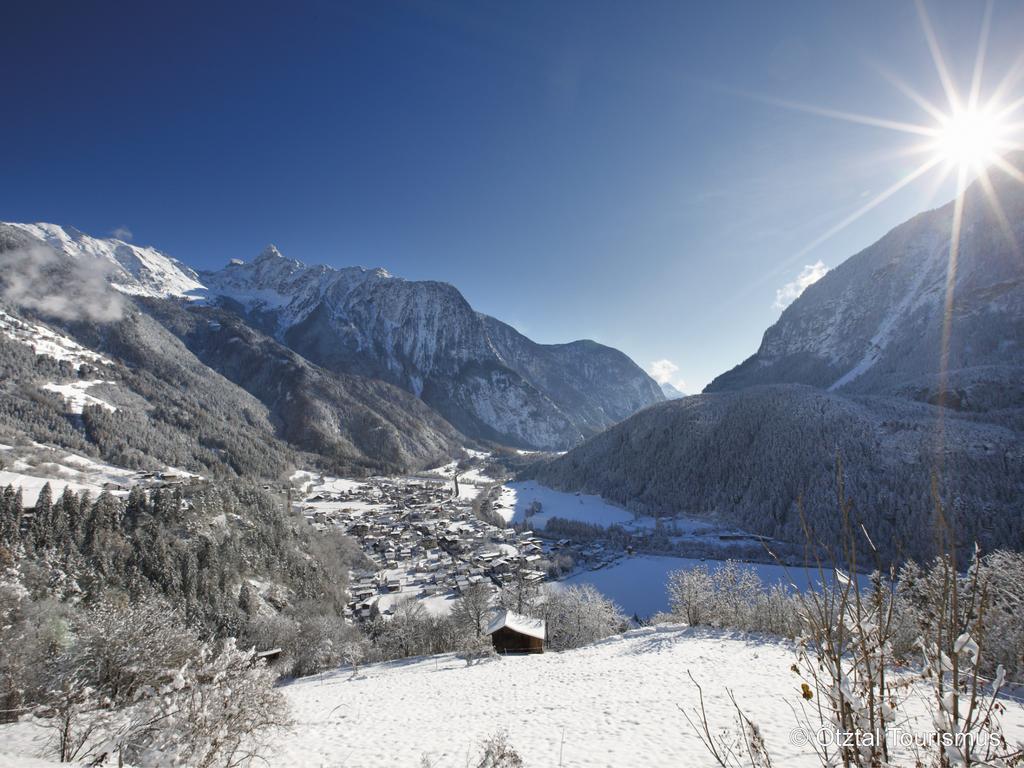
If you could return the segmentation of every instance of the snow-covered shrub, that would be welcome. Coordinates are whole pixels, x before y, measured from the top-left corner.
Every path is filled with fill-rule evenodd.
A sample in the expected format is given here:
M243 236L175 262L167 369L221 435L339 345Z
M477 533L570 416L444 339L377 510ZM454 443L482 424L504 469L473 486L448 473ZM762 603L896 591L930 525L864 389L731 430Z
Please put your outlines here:
M1024 681L1024 596L1024 554L1000 550L981 557L976 555L968 572L960 574L957 580L958 590L969 590L972 579L979 573L984 577L984 601L981 605L959 601L957 623L962 627L975 622L975 635L983 636L985 651L981 659L983 673L991 677L1001 664L1009 680ZM933 632L940 616L935 609L945 588L946 573L940 558L923 568L914 562L905 564L898 575L899 619L905 628L900 649L907 653L919 650L918 637Z
M982 659L985 664L983 671L991 675L999 665L1003 667L1008 678L1020 682L1024 682L1024 553L1000 550L985 556L983 562L991 574L988 590L988 605L982 617L985 634L986 652Z
M482 752L476 764L476 768L522 768L524 764L523 760L508 740L507 734L503 731L493 735L484 742Z
M33 601L23 583L20 571L10 568L0 581L0 723L15 721L44 699L51 686L53 660L62 654L72 641L70 626L71 608L53 599Z
M342 649L350 635L359 631L355 628L345 624L342 619L322 616L308 618L302 621L290 647L285 648L286 654L292 663L292 674L299 676L312 675L340 665L343 661Z
M733 561L727 561L714 571L703 564L689 570L674 571L670 574L667 586L672 614L676 620L681 620L692 626L705 625L794 637L800 630L800 614L798 600L790 590L781 586L767 587L761 580L754 569Z
M373 648L373 657L384 660L457 651L461 649L472 633L460 628L452 616L433 616L428 613L421 602L413 599L405 599L397 602L389 619L378 618L366 626L367 634Z
M709 569L704 564L689 570L678 570L670 573L667 585L670 606L674 615L692 626L710 624L713 619L715 604L714 588Z
M218 648L210 644L204 645L198 657L188 662L161 687L144 692L130 709L118 735L127 762L150 766L236 766L260 756L280 730L289 724L284 696L274 688L275 675L250 652L241 651L230 638Z
M342 658L345 663L352 667L353 675L357 673L360 664L371 655L372 647L367 638L358 632L353 632L343 643L341 649Z
M713 729L708 719L705 706L702 688L689 671L687 673L697 690L699 705L688 712L681 708L682 714L713 759L722 768L771 768L772 764L770 754L759 726L746 715L736 701L732 690L727 693L735 713L735 721L733 726L729 728Z
M283 656L282 662L287 663L292 659L293 650L297 647L300 625L299 621L292 617L276 614L267 616L260 616L248 622L244 627L238 638L238 646L244 648L255 648L258 652L281 647Z
M539 610L546 623L548 646L554 650L561 650L580 647L624 630L627 620L618 607L590 585L574 585L551 593Z
M104 600L79 618L71 662L80 678L115 707L133 701L140 688L155 686L168 668L177 668L199 654L201 645L195 633L186 629L183 616L164 601L154 597L148 603L132 605Z
M495 650L491 638L486 636L470 635L465 638L462 648L458 652L459 658L465 660L467 667L485 661L495 659L501 659Z
M62 761L100 758L114 755L137 765L236 765L242 757L258 754L265 739L287 721L283 698L274 688L275 675L258 662L253 652L240 651L231 639L219 644L202 643L194 631L186 629L181 616L157 598L136 606L105 599L87 611L51 601L3 600L4 622L0 627L4 653L0 654L0 672L5 675L4 683L16 683L20 698L52 734L53 753Z
M104 706L96 691L89 686L73 666L61 665L60 669L50 673L50 688L45 692L46 704L36 710L40 722L52 732L51 744L59 762L69 762L85 756L97 737L102 740L113 722L114 711Z

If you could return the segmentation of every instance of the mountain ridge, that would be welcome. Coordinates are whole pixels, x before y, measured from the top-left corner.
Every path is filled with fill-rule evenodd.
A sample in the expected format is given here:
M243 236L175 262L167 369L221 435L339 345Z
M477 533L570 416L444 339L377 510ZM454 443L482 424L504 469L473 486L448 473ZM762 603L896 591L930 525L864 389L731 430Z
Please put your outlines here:
M62 280L73 298L61 297L61 304L97 308L91 318L104 321L121 318L124 301L134 301L165 302L199 312L209 308L229 313L319 369L348 383L370 396L365 381L376 380L411 393L470 439L489 440L519 448L564 449L663 397L654 382L624 353L588 340L552 345L538 345L499 320L476 312L453 285L438 281L408 281L379 268L311 266L285 256L271 244L249 262L233 258L223 269L199 272L155 248L138 246L113 238L94 238L70 227L44 223L0 225L0 250L21 274L7 280L4 297L15 305L27 303L45 316L54 303L51 296L21 295L49 284L62 268L74 268L94 283L97 275L125 298L120 300L92 284L87 295L69 279ZM406 400L403 409L427 417L417 406ZM66 316L75 316L77 306L64 306ZM168 323L174 312L154 312ZM392 392L384 401L403 400Z
M704 392L735 390L754 384L797 383L856 394L906 394L923 388L923 400L938 400L936 375L948 375L953 389L974 379L972 369L1007 367L1006 382L1024 370L1024 274L1019 243L1024 242L1024 186L1003 174L991 182L1011 231L1004 231L1002 218L992 209L987 191L977 181L964 193L963 222L955 267L951 275L949 241L955 202L916 215L848 259L805 290L765 332L757 353L711 381ZM943 339L948 280L952 288L947 342ZM1013 156L1018 165L1024 165L1024 153ZM945 371L939 366L945 355Z
M538 345L499 320L475 311L454 285L438 281L409 281L375 268L309 266L281 255L276 249L267 249L252 263L230 265L219 271L200 273L212 295L316 364L335 371L346 371L390 382L422 398L467 435L524 448L560 450L664 397L655 383L633 361L617 350L586 340L556 345ZM594 374L598 359L616 376L612 381Z

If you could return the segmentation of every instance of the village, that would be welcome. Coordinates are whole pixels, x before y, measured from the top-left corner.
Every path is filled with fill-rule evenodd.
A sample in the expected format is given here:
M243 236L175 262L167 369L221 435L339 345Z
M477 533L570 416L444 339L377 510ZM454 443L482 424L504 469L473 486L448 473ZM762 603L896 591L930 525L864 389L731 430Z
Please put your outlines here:
M357 621L392 615L399 600L421 600L424 608L434 614L448 613L456 599L471 585L483 584L493 591L516 582L536 585L581 567L598 568L611 564L624 554L597 542L579 543L564 539L553 540L528 529L525 521L512 522L513 508L500 500L501 484L476 469L459 476L453 466L430 474L407 477L374 477L363 481L316 478L304 483L304 499L292 503L316 529L323 531L335 528L357 540L371 566L351 573L348 618Z

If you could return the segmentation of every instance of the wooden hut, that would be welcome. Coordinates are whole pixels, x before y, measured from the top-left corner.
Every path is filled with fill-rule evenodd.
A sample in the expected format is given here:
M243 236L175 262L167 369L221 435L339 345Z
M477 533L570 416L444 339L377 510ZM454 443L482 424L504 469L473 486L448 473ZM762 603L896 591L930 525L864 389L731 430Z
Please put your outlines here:
M502 654L543 653L545 636L545 621L521 615L510 611L502 610L488 626L485 634L490 636L496 652Z

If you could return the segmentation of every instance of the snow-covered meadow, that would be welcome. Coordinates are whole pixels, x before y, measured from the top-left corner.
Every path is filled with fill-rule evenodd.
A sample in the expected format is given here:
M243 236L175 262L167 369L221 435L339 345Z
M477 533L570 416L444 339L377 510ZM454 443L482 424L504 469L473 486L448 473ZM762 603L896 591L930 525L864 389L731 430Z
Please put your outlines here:
M535 481L516 481L503 484L497 504L497 511L509 522L527 524L535 530L543 530L553 518L587 523L606 527L617 525L632 531L654 530L659 521L647 515L638 515L598 495L557 491ZM744 535L743 531L707 520L687 517L678 517L663 520L667 533L675 537L712 544L718 543L720 534Z
M274 766L418 766L424 755L435 768L473 765L483 739L503 729L528 766L628 766L633 765L698 768L714 765L680 711L697 705L697 692L687 675L689 671L703 687L709 718L715 726L729 727L735 718L726 691L731 689L746 713L760 725L778 766L817 766L811 749L790 742L801 704L800 677L789 669L796 658L793 646L787 643L725 632L665 625L632 631L574 651L503 659L470 666L449 654L366 666L356 674L347 669L294 682L284 687L296 727L278 741L271 762ZM1024 708L1010 700L1004 723L1011 738L1024 738ZM920 716L923 709L912 700L912 714Z
M124 468L37 443L15 445L0 445L0 455L4 468L0 470L0 488L10 485L22 492L24 505L34 506L44 485L50 484L52 497L58 497L66 487L77 493L87 491L95 497L106 490L116 496L126 495L129 488L144 479L138 471ZM177 468L165 467L164 471L180 478L199 476Z
M554 490L533 481L518 481L504 485L497 504L497 510L507 522L527 523L536 530L542 530L551 518L556 517L563 519L591 523L605 527L615 524L625 525L634 522L634 515L621 507L610 503L598 496L567 493ZM540 503L540 511L528 516L528 511L534 503Z

